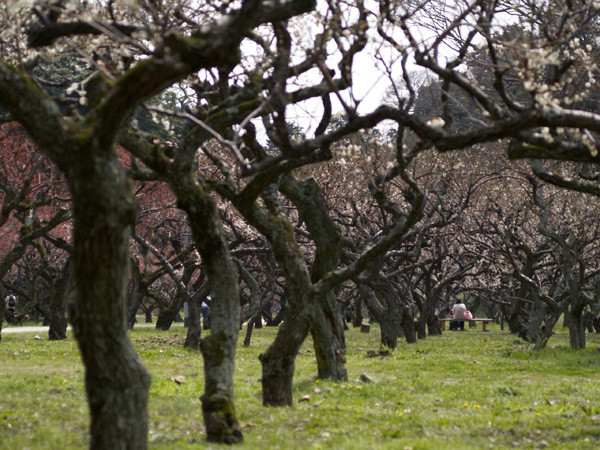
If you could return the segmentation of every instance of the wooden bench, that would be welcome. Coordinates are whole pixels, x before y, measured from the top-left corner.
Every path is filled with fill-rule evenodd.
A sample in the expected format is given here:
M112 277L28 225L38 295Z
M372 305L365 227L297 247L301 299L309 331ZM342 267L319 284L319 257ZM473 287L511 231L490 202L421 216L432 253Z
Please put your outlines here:
M482 322L482 331L488 331L486 328L487 324L492 322L493 320L494 319L484 318L474 318L469 321L465 319L465 322ZM454 319L448 318L440 318L439 321L441 328L442 331L446 330L445 329L445 323L448 322L454 321Z

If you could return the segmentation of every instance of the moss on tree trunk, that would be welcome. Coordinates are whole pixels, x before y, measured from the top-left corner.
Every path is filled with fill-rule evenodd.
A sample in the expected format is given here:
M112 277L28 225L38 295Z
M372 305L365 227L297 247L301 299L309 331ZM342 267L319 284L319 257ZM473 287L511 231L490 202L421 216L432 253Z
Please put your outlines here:
M71 312L71 320L85 369L85 384L90 412L90 449L143 449L147 447L148 420L147 403L150 378L128 336L125 318L129 239L136 212L135 203L114 152L91 148L78 148L79 159L68 174L72 193L75 225L74 238L73 265L77 291Z
M222 230L219 214L216 205L209 195L196 182L195 177L191 172L177 177L171 184L178 197L180 206L187 212L196 246L201 254L211 292L211 334L199 342L204 361L205 391L201 398L203 415L208 441L231 444L242 442L243 436L235 414L233 381L235 369L235 355L239 330L240 303L237 270L231 258L228 245Z
M207 440L211 442L230 444L240 443L244 439L236 417L234 401L233 384L230 376L233 371L228 366L233 364L233 358L226 354L232 351L232 346L227 344L228 336L223 332L217 332L202 340L201 348L205 363L205 391L201 398L203 415L206 428Z

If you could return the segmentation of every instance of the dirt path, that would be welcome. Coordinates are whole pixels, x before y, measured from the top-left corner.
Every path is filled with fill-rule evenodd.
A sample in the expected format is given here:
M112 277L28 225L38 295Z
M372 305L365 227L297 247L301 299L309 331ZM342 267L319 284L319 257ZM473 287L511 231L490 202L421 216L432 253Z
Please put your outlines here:
M15 326L7 326L1 330L1 334L11 334L32 332L33 333L46 333L50 330L48 326L21 326L23 327ZM139 323L134 326L138 329L138 327L143 328L155 327L155 324L139 324ZM182 326L184 325L178 323L174 323L171 327ZM70 326L66 330L71 330Z
M50 330L48 326L29 326L15 327L11 326L2 329L2 334L8 334L25 333L29 332L36 333L46 333ZM69 331L72 328L68 327Z

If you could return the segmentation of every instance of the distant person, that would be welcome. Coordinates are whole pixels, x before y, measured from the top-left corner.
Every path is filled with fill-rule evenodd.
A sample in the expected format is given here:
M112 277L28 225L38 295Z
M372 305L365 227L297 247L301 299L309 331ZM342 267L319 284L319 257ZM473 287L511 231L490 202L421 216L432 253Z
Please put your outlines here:
M12 291L8 291L8 293L5 299L5 301L6 307L10 315L13 316L15 315L16 303L16 298Z
M210 313L210 308L206 302L204 300L201 305L202 315L205 319Z
M452 311L453 317L456 322L457 330L459 327L461 331L465 331L464 325L465 317L467 310L466 306L464 304L461 300L458 300L456 304L452 307Z
M206 301L202 301L201 308L203 319L203 329L210 329L210 308L207 302ZM210 300L210 297L207 297L207 300Z

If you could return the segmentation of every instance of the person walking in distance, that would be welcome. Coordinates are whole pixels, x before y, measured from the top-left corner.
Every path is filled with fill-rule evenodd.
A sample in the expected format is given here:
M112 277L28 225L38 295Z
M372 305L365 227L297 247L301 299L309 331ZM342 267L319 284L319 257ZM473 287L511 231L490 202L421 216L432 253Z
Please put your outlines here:
M13 318L15 314L16 302L16 298L12 291L8 291L8 293L5 299L6 308L9 314L9 318L11 319Z

